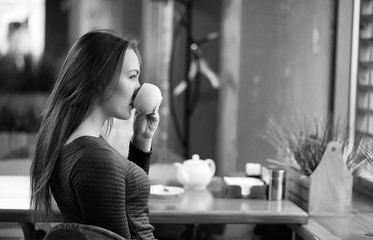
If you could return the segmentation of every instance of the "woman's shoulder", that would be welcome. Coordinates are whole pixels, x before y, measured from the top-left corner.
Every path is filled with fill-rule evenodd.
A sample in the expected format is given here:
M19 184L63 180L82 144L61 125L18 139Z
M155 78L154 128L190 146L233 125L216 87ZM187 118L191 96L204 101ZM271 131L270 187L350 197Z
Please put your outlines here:
M107 143L103 137L82 136L82 137L77 138L68 144L64 146L62 157L64 159L71 159L75 158L74 162L75 168L82 168L87 169L106 166L104 167L122 168L126 161L126 159L121 155Z
M88 136L82 136L73 140L69 143L64 146L63 151L66 152L76 152L74 153L80 152L81 157L93 155L97 155L99 156L106 155L109 157L119 157L113 147L109 145L106 141L102 136L98 137Z

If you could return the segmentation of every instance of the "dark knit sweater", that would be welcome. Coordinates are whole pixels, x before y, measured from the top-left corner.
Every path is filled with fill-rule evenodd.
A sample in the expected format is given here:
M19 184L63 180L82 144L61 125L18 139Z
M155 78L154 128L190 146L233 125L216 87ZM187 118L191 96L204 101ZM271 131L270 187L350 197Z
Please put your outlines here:
M71 222L95 225L102 227L117 233L127 239L139 239L138 234L142 240L147 239L154 239L153 232L154 228L150 225L148 217L148 201L150 188L148 176L150 155L137 149L131 144L129 150L128 160L107 143L102 137L97 138L95 137L84 136L76 139L64 147L61 154L52 177L52 193L63 216L65 222Z

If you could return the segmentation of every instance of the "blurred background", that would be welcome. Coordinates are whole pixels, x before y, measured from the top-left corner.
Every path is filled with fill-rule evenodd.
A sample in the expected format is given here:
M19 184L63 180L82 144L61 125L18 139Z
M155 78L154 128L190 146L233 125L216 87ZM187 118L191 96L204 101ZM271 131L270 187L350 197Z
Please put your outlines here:
M164 99L161 108L161 125L155 139L153 148L159 162L171 162L190 158L195 152L204 159L209 158L216 160L218 176L242 170L247 162L265 163L265 158L276 158L276 150L266 141L264 136L269 118L284 119L299 112L310 117L318 116L323 118L333 114L348 120L352 27L352 2L340 0L280 0L274 1L216 0L19 0L0 0L0 159L31 158L42 111L61 64L69 48L85 32L96 29L111 29L121 34L131 33L140 36L140 48L143 60L140 81L154 83L161 88ZM114 129L108 139L119 151L126 155L131 134L131 121L115 121Z
M267 158L278 159L277 150L266 138L269 120L274 119L280 122L303 119L325 119L332 117L347 123L351 130L351 138L358 132L371 138L373 134L373 79L372 75L373 63L373 0L367 0L133 0L0 0L0 162L6 163L13 162L10 168L19 174L27 175L43 110L63 60L72 44L86 32L97 29L110 29L124 35L129 33L139 36L142 59L140 83L149 82L161 87L163 101L160 109L161 123L153 143L154 163L171 163L191 158L192 154L199 154L202 159L212 158L216 164L218 176L227 176L244 171L247 162L268 165ZM107 140L126 157L128 149L128 142L132 134L132 119L125 121L115 120L113 129ZM164 178L166 173L173 175L172 171L161 169L157 174ZM1 174L14 174L4 169ZM233 228L232 232L239 232L238 228Z

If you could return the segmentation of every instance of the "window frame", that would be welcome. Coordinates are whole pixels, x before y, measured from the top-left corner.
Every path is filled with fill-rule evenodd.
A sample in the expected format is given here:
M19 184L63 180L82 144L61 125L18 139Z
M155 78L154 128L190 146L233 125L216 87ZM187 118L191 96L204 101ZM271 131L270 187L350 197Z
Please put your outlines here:
M350 139L352 143L356 136L356 118L358 90L359 57L360 27L360 23L361 5L363 0L356 0L352 1L348 0L339 0L338 15L337 38L336 77L335 81L336 85L334 100L334 115L347 119L350 129ZM373 198L373 180L362 176L354 176L354 190Z

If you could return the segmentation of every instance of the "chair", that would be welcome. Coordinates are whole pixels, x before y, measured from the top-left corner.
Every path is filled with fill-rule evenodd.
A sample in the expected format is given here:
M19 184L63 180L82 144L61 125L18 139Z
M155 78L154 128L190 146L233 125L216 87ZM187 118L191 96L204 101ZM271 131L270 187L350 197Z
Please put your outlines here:
M77 223L63 223L53 227L47 234L44 238L44 240L126 240L123 237L109 230L96 226Z

